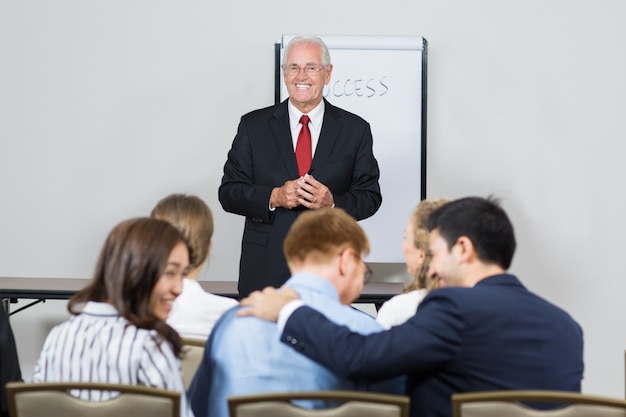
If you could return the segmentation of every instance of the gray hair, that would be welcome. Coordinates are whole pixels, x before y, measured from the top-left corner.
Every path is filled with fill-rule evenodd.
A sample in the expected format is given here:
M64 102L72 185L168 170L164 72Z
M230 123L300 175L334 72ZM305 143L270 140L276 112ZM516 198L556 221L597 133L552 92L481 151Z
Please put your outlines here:
M283 65L286 65L286 60L290 50L292 46L299 44L310 44L319 46L321 51L322 59L322 66L325 68L331 65L331 61L330 54L326 45L322 39L318 37L314 36L296 36L290 40L286 47L284 51L283 58Z

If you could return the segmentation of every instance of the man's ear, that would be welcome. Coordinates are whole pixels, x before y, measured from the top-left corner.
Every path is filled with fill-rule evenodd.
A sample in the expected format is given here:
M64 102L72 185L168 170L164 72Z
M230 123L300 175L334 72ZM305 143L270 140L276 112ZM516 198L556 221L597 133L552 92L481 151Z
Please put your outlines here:
M472 261L477 259L477 254L476 249L472 241L466 236L461 236L457 239L456 246L461 260L468 262Z
M354 255L353 254L353 250L349 249L351 248L346 248L340 253L339 266L339 270L340 276L344 277L349 269L350 265L351 259Z

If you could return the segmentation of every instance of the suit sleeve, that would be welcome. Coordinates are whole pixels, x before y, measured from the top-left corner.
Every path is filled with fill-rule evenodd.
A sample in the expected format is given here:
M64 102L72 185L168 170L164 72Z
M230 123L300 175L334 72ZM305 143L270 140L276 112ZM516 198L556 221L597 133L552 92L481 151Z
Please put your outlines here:
M272 191L275 185L259 184L255 182L253 170L253 158L248 127L243 117L239 125L225 164L222 180L218 193L219 200L225 211L247 217L259 222L270 223L273 212L269 212L269 202Z
M428 297L419 309L417 314L404 324L394 327L389 330L364 336L350 331L348 328L334 324L320 313L308 307L298 308L287 321L281 337L281 341L336 373L349 378L360 378L366 380L375 380L403 375L409 373L427 373L444 365L460 350L463 322L459 307L450 297Z
M379 166L373 154L373 140L369 124L365 123L365 125L356 157L350 185L348 190L344 192L336 192L331 189L336 207L340 207L358 220L366 219L376 213L382 202L382 197L379 184Z
M0 415L8 415L8 407L6 395L4 388L7 382L22 381L15 340L9 321L7 313L4 307L0 306L0 382L3 388L0 394Z

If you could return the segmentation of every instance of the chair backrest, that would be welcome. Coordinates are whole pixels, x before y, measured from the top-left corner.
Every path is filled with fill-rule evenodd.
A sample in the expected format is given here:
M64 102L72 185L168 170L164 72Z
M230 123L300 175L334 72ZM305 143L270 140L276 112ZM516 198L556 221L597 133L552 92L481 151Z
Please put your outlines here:
M626 400L589 395L573 392L542 390L505 390L495 391L462 393L452 394L453 417L573 417L626 417ZM555 408L545 409L536 409L529 406L524 403L552 403Z
M230 417L256 417L261 416L284 417L409 417L409 397L405 396L355 391L330 390L324 391L289 392L234 396L228 397L228 402ZM291 403L298 400L320 400L340 404L333 408L323 409L307 409L301 408Z
M107 417L111 416L120 417L135 417L145 415L153 417L180 417L180 392L151 387L120 384L69 382L47 382L37 383L13 382L6 385L6 389L9 406L9 416L14 417L65 417L69 416L78 417ZM99 402L82 400L72 395L69 390L82 390L119 392L119 395L109 400Z
M182 340L184 355L181 361L183 379L186 390L188 388L203 357L205 346L205 341L187 338L183 338Z

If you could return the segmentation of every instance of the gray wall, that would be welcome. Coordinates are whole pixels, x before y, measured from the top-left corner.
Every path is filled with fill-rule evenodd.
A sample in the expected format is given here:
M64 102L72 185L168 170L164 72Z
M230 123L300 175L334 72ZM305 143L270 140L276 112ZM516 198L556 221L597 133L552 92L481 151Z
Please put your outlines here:
M100 245L111 226L123 218L146 214L159 198L174 191L200 194L213 208L217 225L213 251L205 279L236 279L242 218L224 213L216 199L221 170L241 114L273 102L273 43L283 33L422 35L429 40L428 196L500 195L517 229L519 247L512 269L532 290L568 310L584 327L586 371L584 392L623 397L625 333L620 323L626 314L622 266L625 201L621 193L626 170L623 159L626 59L624 49L626 3L618 0L580 1L472 1L448 0L374 2L369 0L319 1L315 3L115 0L104 2L76 0L6 0L0 3L0 256L0 276L89 277ZM47 329L64 318L64 302L49 302L13 316L25 376L29 376ZM402 265L378 265L380 274L401 280ZM402 230L398 230L396 245L400 251Z

